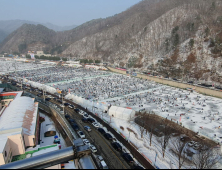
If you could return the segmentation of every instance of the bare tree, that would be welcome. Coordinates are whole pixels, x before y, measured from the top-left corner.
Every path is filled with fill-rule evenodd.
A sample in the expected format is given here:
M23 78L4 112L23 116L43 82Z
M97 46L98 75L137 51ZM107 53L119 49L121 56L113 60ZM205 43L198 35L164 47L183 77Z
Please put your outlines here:
M144 113L141 117L141 119L139 127L141 135L142 140L143 138L144 132L146 131L146 127L145 129L146 124L146 120L143 118L145 118L144 114L145 115Z
M147 127L149 120L146 114L146 112L142 113L141 114L137 120L136 121L136 122L139 126L141 137L142 138L143 138L144 132L148 131L147 130Z
M150 145L151 147L152 143L153 132L156 126L156 124L151 117L151 114L149 113L147 113L146 117L147 123L146 134L149 133Z
M180 170L186 160L187 155L186 154L185 149L186 143L181 141L180 138L175 139L177 140L174 139L171 143L171 149L173 153L177 156L178 160L178 166Z
M162 130L163 135L160 139L160 141L162 149L163 158L164 158L166 149L169 143L170 137L171 139L171 129L168 124L168 120L166 119L164 119L163 122L162 128L163 126L163 132Z
M199 149L198 153L193 156L193 160L192 161L196 168L197 169L213 169L214 167L218 162L220 158L219 154L218 153L215 149L211 148L209 149L204 145Z

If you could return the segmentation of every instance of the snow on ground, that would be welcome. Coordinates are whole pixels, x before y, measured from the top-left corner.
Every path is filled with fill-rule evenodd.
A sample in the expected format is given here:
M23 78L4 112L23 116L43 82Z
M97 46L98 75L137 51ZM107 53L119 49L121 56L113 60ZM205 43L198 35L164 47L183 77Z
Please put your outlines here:
M44 137L45 129L46 125L53 125L55 127L53 122L49 117L42 113L40 113L40 117L44 117L45 119L45 121L41 124L40 139L41 140L40 143L40 147L49 146L55 144L53 143L54 141L54 136L48 137ZM59 135L61 134L56 130L56 134L60 140L61 149L63 149L67 147L65 142L62 136L63 135ZM74 163L74 161L72 160L70 161L69 162L64 164L64 169L76 169ZM48 148L50 149L40 151L34 154L37 154L32 156L36 156L44 153L50 152L55 150L55 148ZM59 147L59 144L58 145Z
M54 140L54 136L48 137L44 137L45 129L46 129L46 125L51 125L55 127L54 123L49 117L42 113L40 113L40 117L44 117L45 119L45 120L41 125L40 140L41 140L40 143L40 147L49 146L49 145L53 145ZM64 140L58 131L56 129L56 134L59 138L60 140L61 148L65 148L67 147Z
M69 91L69 88L71 93L68 97L76 98L75 102L82 97L89 100L80 104L83 106L92 109L92 105L104 104L106 106L111 105L123 107L129 107L137 111L143 110L156 112L155 114L173 121L195 132L199 132L199 134L207 137L221 144L222 144L222 136L221 132L222 118L222 99L202 95L198 93L167 86L149 81L117 74L109 73L101 71L95 71L83 69L74 69L70 70L64 67L50 68L30 72L24 71L17 73L13 73L13 76L21 77L25 76L30 80L35 80L40 82L38 83L45 83L61 90ZM163 160L161 156L160 150L156 144L157 148L150 147L147 149L145 148L149 146L149 142L146 138L142 141L130 135L129 140L135 144L140 150L145 155L154 163L157 151L157 157L156 166L163 168L175 168L177 166L171 155L166 155L166 159ZM121 132L120 125L126 128L130 126L139 134L139 128L134 124L132 125L128 122L113 118L111 124L111 125L126 136L129 136L128 132ZM109 121L110 119L107 114L102 114L97 110L99 114ZM41 84L35 84L37 87L42 88ZM154 143L158 143L154 138Z

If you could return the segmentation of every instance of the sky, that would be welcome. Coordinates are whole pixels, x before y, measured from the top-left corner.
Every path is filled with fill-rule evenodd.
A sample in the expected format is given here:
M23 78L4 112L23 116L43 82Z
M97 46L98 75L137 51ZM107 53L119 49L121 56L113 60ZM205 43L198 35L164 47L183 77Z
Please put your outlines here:
M141 1L142 0L0 0L0 5L1 9L0 12L0 20L15 20L15 19L32 21L36 22L45 23L51 23L60 26L80 25L84 23L93 19L104 18L117 14L122 12Z

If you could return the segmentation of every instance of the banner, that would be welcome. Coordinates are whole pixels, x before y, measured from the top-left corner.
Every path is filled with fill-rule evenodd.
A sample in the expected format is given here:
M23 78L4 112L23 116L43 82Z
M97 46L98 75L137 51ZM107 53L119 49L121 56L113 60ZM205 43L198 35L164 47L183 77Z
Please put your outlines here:
M31 54L29 55L31 55L31 59L35 59L35 57L33 53Z

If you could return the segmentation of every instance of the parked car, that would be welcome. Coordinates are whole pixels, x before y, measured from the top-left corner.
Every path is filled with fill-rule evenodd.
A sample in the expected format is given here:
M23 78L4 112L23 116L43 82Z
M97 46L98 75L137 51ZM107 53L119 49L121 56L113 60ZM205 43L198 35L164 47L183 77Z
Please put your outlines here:
M70 115L66 114L65 117L66 119L70 119L71 118Z
M82 116L87 119L89 118L89 115L86 113Z
M64 106L69 106L71 104L68 103L64 103Z
M89 139L83 139L83 143L86 145L90 145L89 146L91 145L89 141L87 140Z
M88 123L88 120L87 119L83 117L82 120L84 123Z
M95 122L91 124L96 128L99 128L99 125Z
M85 113L84 111L80 110L78 113L83 116Z
M97 154L97 158L99 161L103 161L104 160L102 156L98 155Z
M107 140L112 140L113 138L109 133L105 133L104 136Z
M93 153L96 153L97 151L96 147L94 145L90 145L89 148Z
M129 153L123 153L122 156L127 163L132 164L134 163L134 161L132 157L131 157Z
M60 107L63 107L61 108L66 107L64 105L60 104Z
M102 128L98 128L98 131L103 135L106 133L104 129Z
M108 169L108 167L104 160L100 162L100 169Z
M84 139L85 138L85 134L81 131L79 131L77 132L80 137L80 138Z
M95 119L91 118L86 119L88 120L88 122L92 123L96 122Z
M51 100L51 98L47 98L44 100L49 101Z
M77 113L81 112L80 111L80 109L77 108L73 110L76 112Z
M62 100L57 100L58 102L62 104Z
M91 128L88 126L84 126L84 129L89 132L91 131Z
M72 123L71 125L74 130L76 131L80 130L78 125L76 123Z
M72 105L67 106L71 109L74 109L74 106Z
M69 123L76 123L74 119L69 119L69 121L68 119Z
M113 142L112 145L114 148L116 150L121 152L122 150L122 146L117 142Z

